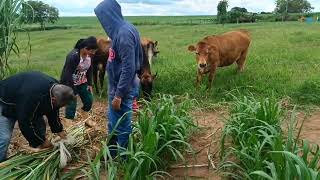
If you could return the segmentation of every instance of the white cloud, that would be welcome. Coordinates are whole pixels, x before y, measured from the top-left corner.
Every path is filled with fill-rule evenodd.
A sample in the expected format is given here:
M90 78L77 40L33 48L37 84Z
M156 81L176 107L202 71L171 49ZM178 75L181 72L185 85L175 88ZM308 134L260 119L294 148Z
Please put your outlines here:
M119 0L121 3L123 14L132 16L133 15L212 15L217 13L216 7L219 1L220 0ZM94 16L93 10L98 4L102 0L42 0L47 3L52 5L58 8L62 16ZM272 11L275 7L274 0L229 0L229 7L239 6L247 8L250 12ZM320 11L320 0L309 0L315 9L314 11Z

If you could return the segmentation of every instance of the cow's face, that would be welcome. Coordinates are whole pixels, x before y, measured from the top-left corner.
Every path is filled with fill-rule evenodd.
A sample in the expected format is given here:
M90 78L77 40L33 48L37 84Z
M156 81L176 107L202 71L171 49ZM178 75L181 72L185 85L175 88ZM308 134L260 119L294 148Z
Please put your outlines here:
M144 40L142 43L142 45L146 53L149 58L157 57L157 55L160 51L158 49L158 42L156 41L148 40Z
M158 41L154 41L150 43L150 49L152 49L153 57L157 57L157 55L160 51L158 49Z
M145 72L141 75L140 80L141 86L143 94L147 101L150 101L151 100L151 96L153 87L153 82L157 75L158 74L153 75L149 72Z
M188 49L191 52L195 52L196 54L196 60L198 65L198 69L201 71L205 71L208 68L209 64L209 60L210 54L212 50L212 48L210 46L203 42L199 42L196 47L192 45L189 46Z

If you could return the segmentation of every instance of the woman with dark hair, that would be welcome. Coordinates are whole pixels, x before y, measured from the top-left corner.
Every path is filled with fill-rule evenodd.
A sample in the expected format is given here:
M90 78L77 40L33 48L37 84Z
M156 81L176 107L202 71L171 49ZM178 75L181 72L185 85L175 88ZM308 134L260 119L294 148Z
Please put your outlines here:
M79 95L82 101L83 105L82 110L88 112L91 110L93 101L92 90L92 65L91 58L96 52L98 48L97 41L95 37L90 37L86 39L80 39L76 44L73 50L67 55L66 60L61 76L61 83L68 86L72 87L75 93L75 94ZM74 119L76 112L77 100L75 99L66 108L65 118L69 119Z

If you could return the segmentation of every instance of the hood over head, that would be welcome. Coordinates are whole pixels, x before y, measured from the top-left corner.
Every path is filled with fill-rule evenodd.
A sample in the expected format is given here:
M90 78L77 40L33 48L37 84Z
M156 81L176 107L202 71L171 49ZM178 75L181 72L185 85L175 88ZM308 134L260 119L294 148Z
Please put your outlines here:
M122 15L121 8L121 7L117 1L115 0L103 0L94 10L95 13L99 21L107 34L111 39L112 41L116 36L116 35L120 28L123 23L125 23L125 21Z

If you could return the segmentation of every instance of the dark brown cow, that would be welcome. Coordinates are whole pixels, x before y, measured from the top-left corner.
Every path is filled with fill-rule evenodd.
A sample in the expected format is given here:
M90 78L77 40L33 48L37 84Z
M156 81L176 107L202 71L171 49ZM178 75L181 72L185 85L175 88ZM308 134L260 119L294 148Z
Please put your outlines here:
M148 101L151 101L152 96L153 84L155 77L156 79L157 74L153 75L151 71L151 66L150 66L147 54L147 52L143 51L143 59L140 74L139 72L139 76L141 87L141 88L143 95L144 99Z
M109 49L111 44L111 40L108 38L97 38L97 43L99 47L98 51L96 53L92 59L93 73L93 79L96 91L96 93L99 93L98 78L99 76L100 88L103 89L105 73L106 71L106 67L107 61L109 54Z
M248 31L244 30L240 30L238 31L234 31L225 33L221 35L215 35L206 37L199 42L198 42L196 46L190 45L188 48L189 51L196 53L196 59L198 66L198 73L196 83L196 85L198 88L203 76L204 75L209 73L209 82L208 89L211 88L214 77L217 67L221 67L228 66L236 62L238 66L238 71L241 72L243 71L251 39Z
M146 55L149 62L150 67L152 64L153 59L156 57L157 57L157 55L160 51L159 52L157 45L158 47L158 41L155 41L148 38L142 38L141 40L141 44Z

